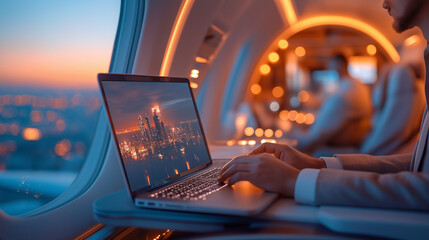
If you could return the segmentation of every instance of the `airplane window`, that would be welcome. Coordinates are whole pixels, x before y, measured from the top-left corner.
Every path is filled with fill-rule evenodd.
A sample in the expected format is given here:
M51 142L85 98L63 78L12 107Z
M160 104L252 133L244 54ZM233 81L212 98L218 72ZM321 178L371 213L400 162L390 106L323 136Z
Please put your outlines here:
M61 1L46 0L40 1L22 0L20 1L0 1L0 163L0 209L9 215L18 215L39 207L57 197L70 185L81 169L90 148L101 105L96 78L98 72L108 72L120 11L120 0L105 0L87 1L83 0Z
M269 141L282 141L294 129L308 129L317 119L317 113L323 102L336 88L338 81L338 73L328 68L328 61L337 54L341 54L347 57L348 63L348 69L351 76L370 86L374 83L379 70L389 59L387 54L374 39L354 29L337 26L321 26L308 29L297 33L288 39L277 40L275 49L264 56L254 73L254 81L249 83L248 89L246 94L248 103L253 111L256 120L254 125L248 125L238 130L244 140Z

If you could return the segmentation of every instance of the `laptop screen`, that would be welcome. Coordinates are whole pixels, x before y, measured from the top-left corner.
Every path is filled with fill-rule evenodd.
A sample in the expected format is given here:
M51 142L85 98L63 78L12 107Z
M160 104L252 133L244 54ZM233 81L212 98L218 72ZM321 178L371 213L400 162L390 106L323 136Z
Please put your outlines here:
M159 81L101 81L103 94L112 125L131 192L143 189L150 189L168 182L168 181L187 174L197 167L211 162L197 113L189 84L186 79L175 83L173 78L155 78Z

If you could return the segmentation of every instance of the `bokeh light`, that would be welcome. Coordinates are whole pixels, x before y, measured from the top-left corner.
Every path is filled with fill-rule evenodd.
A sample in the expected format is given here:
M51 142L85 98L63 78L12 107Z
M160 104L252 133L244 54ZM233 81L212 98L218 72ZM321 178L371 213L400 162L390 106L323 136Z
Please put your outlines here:
M251 87L251 92L255 95L257 95L261 93L262 89L262 88L259 84L255 83L257 84L253 84Z
M282 41L281 39L278 43L278 47L283 50L287 48L288 48L289 44L287 40L282 39Z
M282 87L278 86L277 86L272 89L272 93L274 97L279 98L283 96L284 95L284 91Z

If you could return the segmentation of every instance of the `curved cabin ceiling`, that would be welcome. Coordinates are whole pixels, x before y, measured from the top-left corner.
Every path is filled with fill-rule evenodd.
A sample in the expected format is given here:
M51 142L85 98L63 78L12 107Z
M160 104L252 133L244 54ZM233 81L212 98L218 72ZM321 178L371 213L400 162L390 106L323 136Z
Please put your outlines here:
M324 15L346 16L352 18L362 21L370 25L379 31L397 47L401 45L406 38L410 36L410 34L399 34L392 28L393 20L388 14L386 10L382 8L383 0L326 0L322 1L306 0L296 0L293 1L298 20Z

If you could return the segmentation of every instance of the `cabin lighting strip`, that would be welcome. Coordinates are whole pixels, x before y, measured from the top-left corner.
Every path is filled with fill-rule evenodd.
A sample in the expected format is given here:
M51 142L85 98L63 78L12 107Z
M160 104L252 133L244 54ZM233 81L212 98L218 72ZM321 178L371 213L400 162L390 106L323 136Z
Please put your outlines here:
M397 51L391 42L379 31L365 22L352 18L341 16L318 16L316 17L308 18L300 21L290 26L282 35L286 39L299 32L312 27L330 25L342 26L352 28L362 32L366 34L372 38L380 44L385 50L391 59L395 62L399 62L400 57Z
M171 66L177 46L185 24L194 3L194 0L183 0L175 20L171 34L170 34L167 46L162 63L160 74L162 76L169 76Z
M297 22L297 18L295 10L291 0L276 0L275 3L276 4L279 11L280 15L285 23L285 24L292 25L296 23Z

